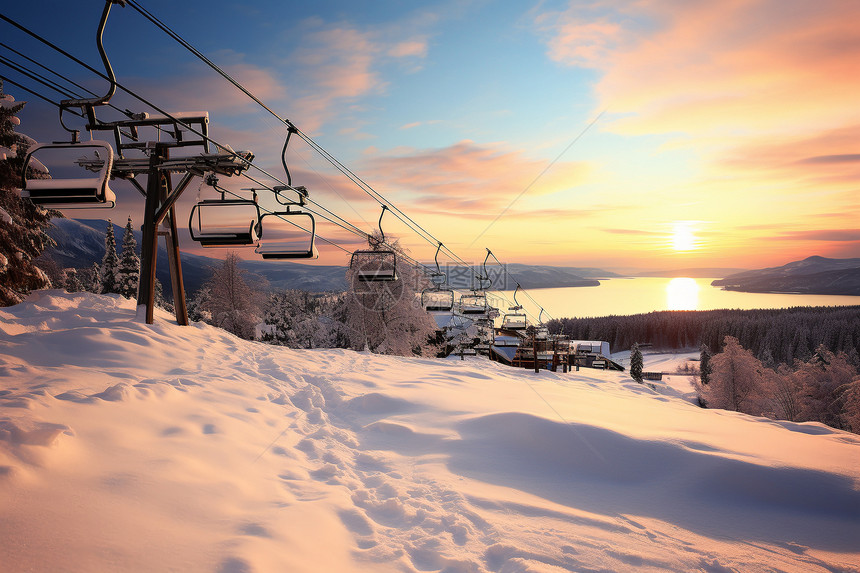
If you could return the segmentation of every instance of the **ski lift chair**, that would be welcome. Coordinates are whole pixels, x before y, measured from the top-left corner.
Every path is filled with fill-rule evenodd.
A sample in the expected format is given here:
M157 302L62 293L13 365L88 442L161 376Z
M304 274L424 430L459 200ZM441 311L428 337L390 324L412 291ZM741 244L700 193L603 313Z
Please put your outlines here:
M547 340L549 336L549 331L547 326L543 323L542 318L543 313L545 312L542 307L538 318L539 324L536 328L535 333L535 338L539 340Z
M259 238L261 217L256 194L250 199L239 198L225 199L225 190L217 187L217 179L209 176L206 183L221 191L221 199L204 199L195 204L192 208L189 219L189 229L192 239L198 242L204 247L231 247L252 246L256 244Z
M422 305L427 312L449 312L454 308L455 296L453 289L447 288L443 288L447 283L447 274L441 271L438 260L438 255L443 243L439 241L434 259L436 266L436 271L430 273L429 279L433 287L423 290L421 297Z
M527 315L523 312L523 308L517 299L517 294L521 287L519 283L517 283L513 296L514 304L507 309L512 312L506 313L502 322L502 328L517 331L525 330L528 326Z
M450 289L437 289L425 289L421 294L422 305L427 312L447 312L453 310L455 296L454 291Z
M381 238L374 249L368 250L355 250L351 256L349 268L355 270L355 276L358 282L390 282L399 280L396 271L397 260L395 251L390 249L380 249L379 246L384 244L385 236L381 226L382 218L388 207L383 203L378 225L380 229Z
M349 267L356 270L356 279L360 282L389 282L398 280L396 269L396 255L394 251L390 250L361 250L354 251L351 257Z
M486 315L489 308L486 296L486 294L482 292L473 291L472 294L460 296L459 307L460 313L467 316Z
M259 233L259 242L255 252L261 255L263 259L283 260L296 259L317 259L319 255L315 243L315 220L312 214L308 212L286 210L288 211L267 213L260 216ZM280 221L294 226L309 235L306 240L298 239L283 229L266 225L265 217L272 217L271 222ZM298 218L307 218L309 222L309 231L292 221Z
M527 328L527 316L525 313L517 312L506 313L502 320L502 328L510 330L523 330ZM523 308L518 306L516 307L512 307L508 310L513 310L518 311Z
M114 208L116 198L115 194L110 188L108 183L110 179L114 156L113 149L109 143L98 139L85 142L64 142L40 144L31 148L25 158L22 171L22 197L29 198L34 204L49 208ZM43 167L42 162L33 155L50 149L63 150L94 150L101 161L91 162L95 177L37 179L27 176L31 164Z

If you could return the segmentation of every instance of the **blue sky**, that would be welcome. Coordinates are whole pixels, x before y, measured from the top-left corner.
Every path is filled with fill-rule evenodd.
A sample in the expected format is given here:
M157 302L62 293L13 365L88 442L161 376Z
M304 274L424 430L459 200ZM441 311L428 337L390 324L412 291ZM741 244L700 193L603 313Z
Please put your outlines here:
M725 3L666 0L592 2L256 2L251 7L225 2L145 2L147 8L467 260L479 259L487 246L507 261L601 267L773 266L810 255L860 256L860 233L857 229L860 115L854 99L860 84L860 34L855 30L860 6L849 1L755 0ZM208 110L215 139L256 152L258 164L281 177L278 157L285 129L131 8L115 6L104 39L119 80L169 111ZM4 7L2 12L99 67L93 34L103 5L95 0L73 8L60 2ZM366 230L373 228L380 209L300 143L290 150L295 184L306 184L317 201ZM7 92L31 101L22 117L22 130L38 139L62 137L54 109L7 86ZM48 55L3 23L4 40L99 91L103 83L74 65ZM430 258L434 249L393 219L386 226L418 258ZM139 197L119 184L118 220L139 212ZM323 223L319 233L354 249L355 239ZM322 263L342 264L343 254L323 247ZM142 106L119 94L114 103L136 110ZM187 211L194 199L189 192L179 207ZM45 6L60 15L46 19ZM680 232L694 240L677 241Z

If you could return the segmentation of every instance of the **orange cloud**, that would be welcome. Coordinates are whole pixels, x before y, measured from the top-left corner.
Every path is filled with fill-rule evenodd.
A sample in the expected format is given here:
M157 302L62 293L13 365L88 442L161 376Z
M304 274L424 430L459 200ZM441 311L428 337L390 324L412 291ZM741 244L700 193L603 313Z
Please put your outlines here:
M654 0L627 4L619 8L617 3L595 2L584 9L578 1L563 13L538 15L537 23L547 35L549 57L568 65L595 67L604 73L597 86L601 109L606 106L614 113L631 115L616 123L616 128L629 133L680 132L700 133L704 129L722 133L759 128L776 130L809 129L838 125L848 118L856 118L856 94L860 85L860 40L855 22L860 21L860 4L852 0L754 0L723 2Z
M770 177L779 176L792 179L802 178L818 184L823 182L836 183L854 183L860 179L860 124L847 127L825 131L809 137L797 137L781 139L774 143L773 138L765 137L757 138L733 149L724 155L721 161L722 166L738 170L767 172Z
M390 40L388 35L372 30L359 30L347 24L326 26L314 21L308 23L311 31L306 34L298 51L290 56L290 62L299 64L298 76L302 78L302 96L293 102L294 115L302 118L303 129L308 132L314 132L340 115L346 102L353 102L365 96L384 93L387 86L380 73L380 67L388 61L415 61L424 58L427 53L427 41L418 35L405 39L395 37Z
M413 204L440 211L471 214L491 212L493 216L523 194L523 203L539 195L546 195L571 190L585 181L590 171L588 165L582 162L558 162L542 176L538 177L547 166L546 160L527 157L522 151L510 150L499 144L477 144L471 141L462 141L446 148L426 150L404 150L395 155L375 157L366 161L365 171L371 181L376 181L379 189L409 197Z

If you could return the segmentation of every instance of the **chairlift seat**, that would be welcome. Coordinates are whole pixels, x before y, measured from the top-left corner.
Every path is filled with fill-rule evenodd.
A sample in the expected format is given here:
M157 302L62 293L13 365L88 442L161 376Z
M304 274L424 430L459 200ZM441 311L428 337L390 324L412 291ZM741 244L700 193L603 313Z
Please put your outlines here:
M489 309L485 294L476 295L465 295L460 297L459 308L461 313L465 315L486 315Z
M265 243L261 240L254 252L260 254L263 259L279 260L296 259L306 259L311 260L319 258L319 253L315 245L311 245L308 250L307 243L297 242L269 242Z
M503 317L502 324L502 328L513 330L521 330L527 328L527 316L524 314L507 314Z
M255 251L264 259L275 260L306 259L310 260L319 258L319 253L315 244L315 220L311 213L300 211L286 211L282 212L265 213L261 216L259 229L260 233L259 243ZM281 221L289 224L308 234L308 240L297 240L291 236L278 236L278 229L274 229L268 224L272 221ZM309 230L293 223L289 219L299 217L309 219ZM272 217L269 222L265 221L265 217Z
M397 277L395 269L380 268L380 269L359 269L356 274L357 278L360 282L394 281L397 280Z
M79 143L54 143L40 144L31 148L25 158L22 173L22 197L28 198L35 204L49 208L73 208L114 207L116 200L116 195L110 188L108 183L111 175L114 155L112 147L106 141L93 140ZM33 155L46 149L68 149L73 150L92 149L103 152L106 156L96 168L96 177L41 179L26 178L30 163L42 163Z
M252 246L256 244L259 239L259 209L255 201L244 199L207 199L199 202L192 207L189 219L189 229L192 239L198 242L204 247L225 247Z

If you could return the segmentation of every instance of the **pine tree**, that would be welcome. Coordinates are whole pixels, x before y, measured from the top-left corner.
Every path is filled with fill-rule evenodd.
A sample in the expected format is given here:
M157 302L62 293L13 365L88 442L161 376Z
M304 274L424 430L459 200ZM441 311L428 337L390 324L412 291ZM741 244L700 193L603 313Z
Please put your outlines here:
M644 363L643 356L639 348L638 343L634 343L631 348L630 363L630 377L639 383L643 383L643 371Z
M134 237L131 217L129 217L125 229L123 236L122 250L119 267L119 282L118 286L120 294L127 298L137 298L140 269L140 260L136 252L137 245Z
M239 267L239 256L233 252L229 252L221 265L215 269L213 275L207 284L210 294L208 309L211 314L213 324L243 338L250 339L254 337L259 311L256 305L257 294L253 291L244 278L244 272Z
M45 273L34 264L34 259L55 242L45 233L52 217L61 217L60 212L38 208L31 201L20 198L21 174L27 150L36 142L30 138L14 131L20 121L16 114L25 106L25 102L15 103L13 97L5 94L0 80L0 306L16 305L32 290L51 287L50 281ZM32 178L47 178L48 174L30 167L28 175Z
M707 345L703 344L700 347L700 383L705 386L709 383L712 372L711 359L712 355Z
M64 283L64 289L70 293L81 292L85 290L83 285L78 275L77 269L71 268L66 269L66 277Z
M205 285L199 288L187 302L187 310L189 321L201 321L212 324L212 316L209 307L209 303L211 296L211 292L209 287Z
M119 276L119 259L117 254L115 237L111 220L108 219L105 237L105 253L102 260L101 269L101 276L102 292L106 294L111 293L120 293Z
M331 321L319 315L319 303L307 291L289 290L283 292L275 293L270 296L263 318L264 325L261 329L261 340L271 344L299 348L307 348L330 347L334 342L330 326Z
M160 280L156 278L154 282L154 300L155 306L161 308L170 312L174 312L174 305L165 298L163 286Z
M399 278L395 281L365 282L357 280L357 269L351 268L347 270L347 281L350 287L336 312L347 331L351 348L358 350L367 349L375 353L406 356L416 355L435 356L439 349L430 342L434 338L438 326L420 304L416 303L416 289L422 288L422 277L414 267L406 262L404 256L396 256L396 273ZM392 248L397 254L406 254L398 242L386 243L385 249ZM370 254L370 265L384 265L383 255L377 256ZM369 242L372 250L376 250L380 245L381 236L375 236Z
M699 387L700 400L705 402L709 408L717 408L749 413L753 413L752 409L753 403L759 397L763 383L763 367L760 361L754 357L750 351L743 348L737 339L726 335L722 352L714 356L711 362L713 369L708 385Z
M101 268L98 262L93 262L93 265L88 270L87 281L84 281L84 286L87 292L91 292L97 294L102 294Z

